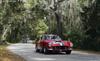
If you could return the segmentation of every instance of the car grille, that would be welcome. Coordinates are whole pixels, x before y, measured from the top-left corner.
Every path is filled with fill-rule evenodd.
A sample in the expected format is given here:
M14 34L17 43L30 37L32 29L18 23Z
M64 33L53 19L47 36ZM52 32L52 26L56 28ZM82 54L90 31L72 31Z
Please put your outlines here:
M64 46L55 46L57 47L53 47L53 49L66 49L66 47Z

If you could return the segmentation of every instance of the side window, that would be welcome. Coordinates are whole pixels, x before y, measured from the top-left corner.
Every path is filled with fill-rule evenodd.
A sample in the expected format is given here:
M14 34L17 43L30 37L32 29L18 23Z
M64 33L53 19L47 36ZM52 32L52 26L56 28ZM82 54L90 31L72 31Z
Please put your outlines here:
M44 40L47 40L47 36L44 36Z
M42 40L43 40L43 37L39 38Z
M43 40L44 39L42 35L40 38L40 40Z
M42 40L45 40L45 36L42 36Z
M40 39L45 40L47 39L46 36L41 36L43 37Z

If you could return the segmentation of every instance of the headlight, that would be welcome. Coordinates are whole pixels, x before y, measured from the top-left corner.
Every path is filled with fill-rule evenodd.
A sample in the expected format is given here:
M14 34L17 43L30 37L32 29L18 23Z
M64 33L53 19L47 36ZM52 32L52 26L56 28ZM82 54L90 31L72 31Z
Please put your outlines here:
M74 44L70 43L70 47L73 47L73 45Z
M48 46L51 47L51 43L52 45L51 41L49 44L48 42Z

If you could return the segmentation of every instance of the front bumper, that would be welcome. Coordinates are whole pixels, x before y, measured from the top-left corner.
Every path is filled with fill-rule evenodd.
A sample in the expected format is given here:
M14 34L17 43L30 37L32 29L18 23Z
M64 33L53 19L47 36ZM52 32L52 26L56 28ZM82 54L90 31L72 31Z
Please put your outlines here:
M48 48L49 51L54 51L65 52L69 50L73 50L72 49L71 47L59 46L54 47Z

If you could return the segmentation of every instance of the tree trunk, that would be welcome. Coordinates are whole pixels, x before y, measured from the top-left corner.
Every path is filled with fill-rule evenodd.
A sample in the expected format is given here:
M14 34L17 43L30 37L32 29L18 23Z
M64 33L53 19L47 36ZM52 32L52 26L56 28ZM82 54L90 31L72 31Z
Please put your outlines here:
M55 15L57 23L57 33L61 38L62 34L62 27L61 16L57 13L55 11Z
M1 37L1 41L5 41L6 40L7 34L10 29L10 25L6 26L4 26L3 33Z

